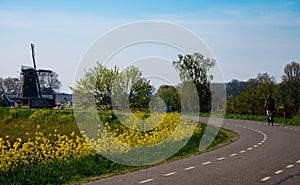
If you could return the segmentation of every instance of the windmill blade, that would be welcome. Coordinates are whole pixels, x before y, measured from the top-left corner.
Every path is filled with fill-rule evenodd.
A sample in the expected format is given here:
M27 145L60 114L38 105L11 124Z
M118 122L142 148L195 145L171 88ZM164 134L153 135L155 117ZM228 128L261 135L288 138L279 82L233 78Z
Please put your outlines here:
M33 59L34 70L37 72L36 68L35 55L35 45L33 44L31 44L32 57ZM37 85L39 97L42 98L41 90L39 80L38 74L36 73L35 73Z
M52 70L40 69L36 71L40 72L39 73L43 72L48 73L52 73Z
M33 44L31 44L32 57L33 61L34 69L36 69L35 55L35 45Z

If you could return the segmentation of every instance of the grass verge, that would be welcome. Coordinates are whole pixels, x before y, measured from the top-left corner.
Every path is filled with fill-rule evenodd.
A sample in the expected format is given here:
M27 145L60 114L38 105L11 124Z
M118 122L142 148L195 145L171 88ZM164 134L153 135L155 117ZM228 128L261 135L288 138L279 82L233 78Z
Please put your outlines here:
M225 115L221 114L215 114L212 116L219 117L223 117L229 119L246 120L250 120L263 122L267 122L267 117L265 116L248 115L230 114L226 113ZM284 118L280 117L276 117L276 114L274 118L275 122L276 123L289 125L300 126L300 116L294 116L293 118L289 119ZM209 117L212 115L209 113L200 113L199 116L204 117Z
M225 118L231 119L248 120L258 121L262 122L266 122L267 120L266 116L262 116L246 115L227 114L226 115L225 113ZM300 126L300 117L298 116L296 116L291 119L287 119L275 116L274 120L276 124L277 123L290 125L299 126Z

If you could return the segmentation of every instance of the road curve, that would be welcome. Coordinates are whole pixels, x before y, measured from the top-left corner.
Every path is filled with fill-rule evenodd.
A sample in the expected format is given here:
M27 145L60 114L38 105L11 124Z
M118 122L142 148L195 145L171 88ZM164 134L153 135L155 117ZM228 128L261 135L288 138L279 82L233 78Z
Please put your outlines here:
M250 121L224 119L223 127L230 130L237 132L240 136L238 140L231 144L213 151L199 155L145 169L116 176L92 182L87 183L87 185L109 184L114 185L137 185L141 184L150 185L187 185L203 185L208 184L221 185L234 185L273 184L277 185L290 184L300 184L300 127L291 126L287 126L279 124L274 124L274 126L268 126L267 123Z

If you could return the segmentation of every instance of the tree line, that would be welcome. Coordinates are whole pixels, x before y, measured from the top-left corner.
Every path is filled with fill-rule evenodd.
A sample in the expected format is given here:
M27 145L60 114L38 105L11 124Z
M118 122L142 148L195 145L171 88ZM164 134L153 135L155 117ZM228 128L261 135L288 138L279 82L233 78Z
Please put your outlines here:
M215 87L221 87L225 84L216 84L209 82L214 77L207 72L216 64L214 60L206 57L199 53L192 53L194 54L179 55L177 60L173 61L173 65L178 72L182 82L176 86L161 85L156 91L149 81L143 77L142 72L136 67L130 66L121 71L116 65L111 69L99 63L91 69L87 69L83 78L78 81L71 89L77 98L75 103L84 108L95 105L99 109L137 110L150 111L150 109L159 109L165 111L195 110L195 106L198 112L208 112L217 105L213 105L212 99L212 95L217 93L219 98L227 94L227 103L226 107L219 107L225 109L227 113L254 115L265 115L264 102L267 96L271 94L276 101L276 111L279 116L291 117L295 115L299 114L300 104L300 65L296 62L292 62L284 67L281 83L277 83L274 77L266 73L259 73L256 78L245 81L232 80L231 82L226 83L226 91ZM53 71L52 75L40 74L40 83L44 93L52 93L46 89L58 90L62 84L58 79L58 74ZM17 94L20 90L20 80L17 78L0 78L0 94ZM219 89L214 92L210 91L213 89Z
M275 111L277 116L289 118L299 114L300 104L300 64L294 61L285 66L283 70L283 74L281 78L281 82L277 83L274 77L266 73L259 73L255 79L250 79L246 82L234 80L226 84L227 90L227 94L228 100L226 108L226 112L235 114L256 115L265 115L264 103L268 95L272 95L275 100L276 104Z
M152 109L164 111L179 111L183 110L189 112L209 111L211 98L210 85L209 78L213 77L206 74L210 68L214 66L214 60L205 57L199 53L193 53L195 54L178 55L178 60L173 61L173 65L179 73L182 83L175 86L161 85L155 94L155 88L150 83L150 81L143 78L142 73L137 67L130 66L120 71L117 65L110 69L98 62L97 65L87 70L82 78L71 88L75 95L75 100L78 107L85 108L83 109L94 107L95 104L98 109L134 110L139 110L148 112ZM197 100L194 99L195 96Z
M57 91L61 88L62 84L63 83L59 80L58 75L56 72L52 71L50 74L45 72L39 72L38 77L39 75L39 81L41 88L42 95L43 94L50 95ZM21 94L22 84L22 79L14 77L8 77L6 78L0 77L0 102L0 106L5 106L5 101L3 97L1 95L6 94L15 95L19 95Z
M58 77L58 75L57 73L53 71L52 73L43 72L39 72L38 77L39 75L39 81L43 94L49 94L46 92L50 91L47 89L58 90L59 90L62 84ZM20 78L12 77L8 77L6 78L0 77L0 94L12 94L16 95L20 93L22 83Z

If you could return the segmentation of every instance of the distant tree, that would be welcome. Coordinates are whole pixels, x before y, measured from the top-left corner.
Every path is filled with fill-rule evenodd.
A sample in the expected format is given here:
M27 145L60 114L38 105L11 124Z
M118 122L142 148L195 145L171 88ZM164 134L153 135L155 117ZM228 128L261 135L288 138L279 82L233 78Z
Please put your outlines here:
M300 107L300 95L299 97L300 91L300 64L294 61L291 63L286 65L284 69L284 74L282 77L281 95L282 99L283 97L283 102L288 99L289 96L292 99L288 102L293 105L287 105L287 104L284 106L290 106L285 108L292 109L294 109L294 112L298 112L297 111ZM293 108L290 107L292 106Z
M5 100L2 95L5 94L12 94L16 95L20 93L20 89L21 85L20 84L20 80L17 78L13 78L9 77L5 78L0 77L0 106L6 106L5 101Z
M52 73L42 72L39 73L39 80L42 92L42 94L51 94L55 91L59 90L61 88L62 84L58 77L58 74L56 72L52 71Z
M4 78L0 77L0 94L18 94L20 91L20 80L17 78L10 78L12 77Z
M281 114L280 116L288 118L294 117L293 116L296 112L296 108L294 105L294 101L289 90L288 89L286 84L282 83L281 83L277 85L278 94L277 103L280 107L279 114Z
M231 98L233 98L237 97L240 93L246 91L247 89L246 82L241 81L234 79L230 82L226 83L226 87L227 97L230 101Z
M4 78L0 77L0 94L4 94L5 93L5 89L3 81L3 79Z
M211 99L210 84L209 80L212 79L212 76L208 76L207 72L215 65L215 60L208 58L204 57L202 54L198 53L193 53L195 54L187 54L184 56L180 54L177 61L173 61L173 64L175 67L179 72L181 80L186 81L192 81L195 86L197 90L198 97L200 106L200 112L208 112L210 109Z
M257 78L255 79L249 79L246 83L246 90L242 92L234 98L230 99L227 103L226 110L229 113L241 114L252 115L265 115L264 103L266 99L269 94L273 94L273 98L278 99L278 91L276 87L275 80L273 80L271 76L266 73L263 74L258 74ZM276 106L278 107L277 103Z
M284 67L284 74L282 77L282 83L276 84L275 78L266 73L259 73L256 79L249 79L246 86L247 86L246 90L242 92L238 95L229 99L225 110L229 113L246 114L265 115L265 111L262 107L262 103L266 98L270 94L272 94L276 102L276 109L278 116L285 116L286 118L290 118L295 114L299 113L300 105L300 64L294 61ZM233 92L239 92L239 87L241 87L241 82L234 80L227 84L227 93L236 95L237 93L234 94Z
M284 75L282 76L282 80L286 82L290 82L291 83L299 80L300 78L300 64L294 61L291 63L286 65L284 69Z
M240 93L244 92L252 88L258 88L259 85L263 83L271 83L276 84L276 82L275 77L270 75L267 73L259 73L256 78L252 78L246 81L241 81L235 80L235 79L230 82L226 83L226 87L227 97L229 99L237 97Z
M260 83L258 79L256 78L252 78L248 80L244 83L245 89L246 90L248 90L252 88L257 88L258 87Z
M173 86L165 85L161 85L163 86L160 86L157 92L156 97L159 97L164 101L168 111L172 111L174 110L179 111L181 110L180 99L177 89Z
M272 83L276 84L276 82L275 77L270 75L267 73L259 73L258 75L257 73L257 78L255 79L259 82L257 83Z

